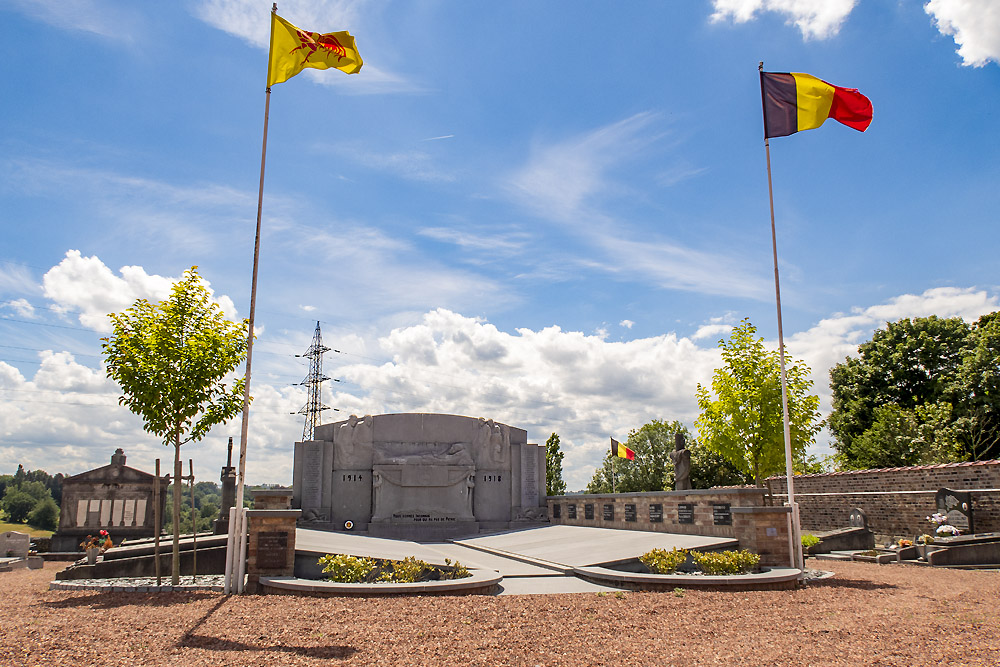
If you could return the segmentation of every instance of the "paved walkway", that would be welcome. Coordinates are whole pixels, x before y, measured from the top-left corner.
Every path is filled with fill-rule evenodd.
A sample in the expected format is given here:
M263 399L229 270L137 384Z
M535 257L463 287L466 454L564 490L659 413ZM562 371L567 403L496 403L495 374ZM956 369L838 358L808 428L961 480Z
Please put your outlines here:
M401 560L409 555L441 565L446 557L469 567L493 570L503 575L501 595L616 591L620 589L587 582L568 573L571 568L609 563L634 558L654 548L676 548L732 547L736 540L686 535L559 525L532 528L457 540L446 543L422 543L371 537L352 533L319 531L299 528L296 533L296 552L333 553Z

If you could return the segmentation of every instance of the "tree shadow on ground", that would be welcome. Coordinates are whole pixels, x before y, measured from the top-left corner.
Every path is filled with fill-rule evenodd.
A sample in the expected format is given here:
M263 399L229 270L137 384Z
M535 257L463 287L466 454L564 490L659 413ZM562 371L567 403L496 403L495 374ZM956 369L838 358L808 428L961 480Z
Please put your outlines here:
M107 592L96 592L90 595L69 597L64 599L41 602L38 606L60 609L65 608L90 607L96 609L109 609L129 606L160 607L183 604L221 595L217 593L197 592L160 593Z
M900 588L893 584L875 582L867 580L848 579L836 577L826 579L811 581L807 584L808 588L818 587L837 588L844 588L862 590L874 590L895 589Z
M291 653L306 657L332 659L348 659L358 652L354 647L336 645L304 646L272 643L266 645L249 643L198 633L212 615L224 605L228 598L223 597L202 615L180 639L177 643L177 648L194 648L213 651L235 651L275 655L285 653Z

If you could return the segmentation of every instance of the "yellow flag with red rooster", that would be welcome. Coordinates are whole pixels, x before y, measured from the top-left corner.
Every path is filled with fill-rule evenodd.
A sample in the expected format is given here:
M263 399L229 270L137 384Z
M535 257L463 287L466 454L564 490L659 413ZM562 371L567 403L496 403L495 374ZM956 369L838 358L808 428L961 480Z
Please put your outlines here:
M354 37L347 31L333 32L323 34L300 29L272 12L272 24L270 58L268 72L268 86L286 81L308 67L319 69L335 68L350 74L359 72L364 62L357 50Z

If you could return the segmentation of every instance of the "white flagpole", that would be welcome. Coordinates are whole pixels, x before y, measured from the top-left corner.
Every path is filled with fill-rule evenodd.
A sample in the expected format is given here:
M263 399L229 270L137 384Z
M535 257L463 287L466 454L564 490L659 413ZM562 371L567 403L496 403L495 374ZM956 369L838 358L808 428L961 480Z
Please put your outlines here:
M244 532L246 527L243 509L246 458L248 438L252 354L254 337L255 305L256 299L261 228L263 188L265 171L269 110L269 104L271 89L267 86L266 91L261 163L254 251L253 257L251 294L248 321L249 326L241 432L241 439L235 505L238 510L236 514L235 521L231 520L229 526L230 536L227 542L227 573L239 579L233 582L227 576L224 588L224 593L241 592L243 588L242 575L245 567L241 561L245 554L245 548L240 547L244 542ZM275 15L277 6L275 2L272 7L267 79L270 82L271 51L273 47Z
M763 62L758 63L761 79L761 93L765 132L765 146L768 182L773 257L779 343L780 375L781 380L783 424L786 466L786 477L788 492L788 504L791 510L789 555L792 567L804 570L804 566L801 545L801 530L797 503L794 501L793 470L789 415L788 411L785 355L780 297L780 290L776 238L769 142L767 135L766 103L764 99L763 78Z

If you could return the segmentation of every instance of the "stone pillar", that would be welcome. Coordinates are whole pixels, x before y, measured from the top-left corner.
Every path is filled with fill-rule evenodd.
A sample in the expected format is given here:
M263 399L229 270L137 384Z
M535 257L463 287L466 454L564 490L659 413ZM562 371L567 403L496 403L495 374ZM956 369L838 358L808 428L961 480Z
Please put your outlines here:
M253 499L253 508L256 510L281 510L292 509L292 504L293 490L286 488L273 488L267 489L250 490L251 495Z
M214 526L214 534L228 534L229 530L229 510L236 505L235 501L236 489L236 470L232 463L233 438L230 436L228 446L227 465L222 467L220 480L222 484L221 495L221 505L218 519L216 519Z
M301 514L301 510L284 509L248 510L248 556L246 593L258 593L260 576L294 576L296 521Z

